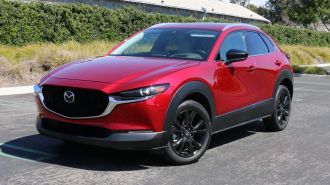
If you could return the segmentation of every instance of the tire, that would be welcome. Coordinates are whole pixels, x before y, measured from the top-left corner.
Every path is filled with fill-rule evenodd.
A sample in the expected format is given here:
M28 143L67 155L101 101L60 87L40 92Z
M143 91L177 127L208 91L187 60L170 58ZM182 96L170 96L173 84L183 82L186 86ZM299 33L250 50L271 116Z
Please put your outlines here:
M291 95L287 87L283 85L280 85L277 89L274 105L274 111L271 117L265 118L263 120L265 127L270 131L281 131L285 129L288 124L291 112Z
M180 104L176 110L175 121L171 124L170 137L169 142L163 151L166 158L170 163L178 165L187 164L192 163L198 161L200 157L204 154L208 147L211 139L211 120L209 114L203 106L197 102L192 100L187 100Z

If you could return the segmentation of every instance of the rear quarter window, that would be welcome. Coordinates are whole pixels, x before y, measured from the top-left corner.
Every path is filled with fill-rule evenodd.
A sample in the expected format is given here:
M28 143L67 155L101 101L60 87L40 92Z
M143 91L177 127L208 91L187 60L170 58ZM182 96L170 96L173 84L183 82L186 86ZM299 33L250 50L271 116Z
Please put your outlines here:
M268 47L265 42L258 33L254 32L246 32L246 39L247 47L249 55L258 55L265 54L269 53Z

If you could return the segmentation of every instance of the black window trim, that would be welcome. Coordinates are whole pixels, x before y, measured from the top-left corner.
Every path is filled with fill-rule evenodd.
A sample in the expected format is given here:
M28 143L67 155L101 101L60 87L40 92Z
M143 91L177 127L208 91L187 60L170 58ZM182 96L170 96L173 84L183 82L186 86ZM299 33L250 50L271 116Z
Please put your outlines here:
M277 48L276 45L276 43L275 45L272 39L271 39L265 34L261 32L258 32L258 34L262 39L266 45L268 49L269 52L267 53L272 53L275 52L276 48ZM266 42L263 37L263 36L267 38L274 48L275 49L271 52L270 51L270 50L267 43Z

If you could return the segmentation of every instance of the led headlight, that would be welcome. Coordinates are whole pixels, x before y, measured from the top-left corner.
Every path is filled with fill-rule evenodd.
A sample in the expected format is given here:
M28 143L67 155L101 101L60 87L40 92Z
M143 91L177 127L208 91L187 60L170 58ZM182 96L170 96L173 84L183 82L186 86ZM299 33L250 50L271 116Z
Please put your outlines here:
M150 98L155 95L158 94L162 93L167 90L167 89L169 86L169 84L161 84L159 85L154 85L146 87L144 87L127 91L123 91L115 94L111 97L113 97L117 100L142 100Z

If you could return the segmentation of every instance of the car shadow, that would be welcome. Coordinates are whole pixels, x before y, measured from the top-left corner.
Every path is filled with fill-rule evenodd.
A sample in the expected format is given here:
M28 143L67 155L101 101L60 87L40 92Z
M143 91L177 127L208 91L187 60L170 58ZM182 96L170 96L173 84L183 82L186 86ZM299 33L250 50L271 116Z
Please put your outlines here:
M212 138L209 148L210 149L224 145L232 142L237 141L246 137L248 137L257 133L264 132L268 132L261 121L256 121L245 125L222 131L213 135Z
M67 143L37 134L15 139L7 142L0 146L1 151L7 155L20 159L32 161L38 161L43 163L54 164L74 168L96 171L122 171L143 170L152 167L165 167L169 165L161 156L147 151L122 151L84 145ZM209 149L217 147L239 140L257 133L266 131L260 120L246 125L221 132L212 136L212 140Z

